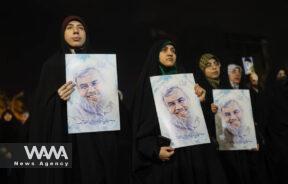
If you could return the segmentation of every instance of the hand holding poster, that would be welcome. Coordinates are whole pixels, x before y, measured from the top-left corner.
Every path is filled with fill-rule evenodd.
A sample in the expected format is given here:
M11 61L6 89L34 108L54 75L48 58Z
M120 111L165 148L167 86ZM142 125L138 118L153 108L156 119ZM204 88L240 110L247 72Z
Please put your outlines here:
M151 84L159 123L162 137L163 136L171 139L171 147L176 148L206 143L210 143L210 141L204 118L199 99L195 94L194 88L195 84L193 74L178 74L174 75L168 75L156 76L150 77Z
M246 75L250 74L255 71L254 68L253 58L251 57L242 57L243 67Z
M107 131L120 130L120 125L119 104L118 99L117 78L116 59L116 55L112 54L65 54L66 62L66 81L72 81L75 85L74 90L67 104L68 133L79 133L90 132Z
M213 94L214 102L218 107L218 111L215 116L216 130L217 141L218 141L220 150L249 150L257 148L257 144L253 116L249 90L233 90L213 90Z

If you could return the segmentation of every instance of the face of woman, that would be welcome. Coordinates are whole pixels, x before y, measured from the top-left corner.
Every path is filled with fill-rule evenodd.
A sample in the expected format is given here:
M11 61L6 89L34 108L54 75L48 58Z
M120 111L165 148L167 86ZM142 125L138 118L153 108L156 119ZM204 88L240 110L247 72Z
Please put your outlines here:
M281 69L282 70L279 70L276 77L278 81L279 80L284 79L286 76L285 70Z
M175 65L176 61L176 51L173 45L166 45L166 46L162 48L159 54L159 59L160 63L166 67L173 67Z
M66 27L64 33L64 38L66 42L69 46L70 47L75 48L79 48L83 47L84 44L86 40L86 34L85 29L81 22L74 20L76 21L72 20L74 21L70 21Z
M220 75L220 68L221 66L219 62L214 59L210 59L209 58L208 63L204 71L205 76L208 78L214 79L218 79Z
M228 73L229 80L233 83L236 84L240 84L242 75L241 72L242 71L238 68L233 69L231 72Z

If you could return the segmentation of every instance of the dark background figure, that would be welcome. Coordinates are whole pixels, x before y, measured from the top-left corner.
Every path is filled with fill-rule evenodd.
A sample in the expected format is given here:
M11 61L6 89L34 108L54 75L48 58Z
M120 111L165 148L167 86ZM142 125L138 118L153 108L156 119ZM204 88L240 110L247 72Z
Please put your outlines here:
M272 68L268 76L265 87L261 105L263 109L261 116L261 122L265 122L264 126L265 134L265 140L270 157L271 169L270 171L273 175L274 183L282 184L287 183L287 169L288 161L287 157L288 151L288 131L287 127L288 119L288 110L287 106L288 102L288 78L286 77L278 78L279 69L285 67L277 66Z
M277 73L276 80L282 80L286 78L287 78L288 74L287 73L287 68L283 67L279 68L279 69Z

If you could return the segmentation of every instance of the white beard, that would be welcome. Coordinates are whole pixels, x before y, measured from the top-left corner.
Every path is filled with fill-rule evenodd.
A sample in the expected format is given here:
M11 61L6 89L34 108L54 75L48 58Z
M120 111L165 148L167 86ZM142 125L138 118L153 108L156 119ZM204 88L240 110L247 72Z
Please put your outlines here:
M243 141L247 138L245 138L247 135L246 136L247 132L245 132L244 127L241 125L239 128L235 128L230 125L229 126L228 124L227 129L232 135L233 133L233 142L237 144L238 143L244 142ZM242 124L242 122L240 123Z
M172 119L172 122L173 126L180 130L185 131L192 132L190 131L195 131L195 130L199 125L200 122L198 117L194 118L192 117L190 111L189 114L187 118L183 119L178 118L176 115L173 115L171 121Z
M102 100L99 100L95 105L88 102L85 98L81 97L81 101L80 105L83 110L87 113L89 114L93 114L99 116L104 116L105 112L104 114L104 105Z
M107 118L110 119L106 116L112 111L113 107L113 103L110 101L107 105L104 100L99 100L98 103L93 104L89 103L86 99L82 97L80 101L80 105L81 111L80 110L81 117L79 121L78 120L76 121L81 122L85 124L87 123L92 125L101 123L105 123L107 120Z

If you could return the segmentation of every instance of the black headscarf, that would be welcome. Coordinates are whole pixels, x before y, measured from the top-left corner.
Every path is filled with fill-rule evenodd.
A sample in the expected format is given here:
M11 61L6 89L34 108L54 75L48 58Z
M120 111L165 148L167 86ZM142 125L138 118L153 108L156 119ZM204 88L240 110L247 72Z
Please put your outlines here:
M173 45L176 49L176 44L173 42L169 40L160 40L155 43L150 50L146 59L145 65L144 66L142 70L142 72L140 76L140 80L148 76L151 76L159 74L159 67L161 64L159 60L159 54L164 47L168 45ZM176 63L176 65L180 65L178 64ZM163 68L163 65L162 66ZM139 85L139 82L138 83Z
M137 83L136 90L134 90L138 92L140 91L144 91L143 87L147 85L147 82L150 83L149 76L161 75L161 71L160 66L165 67L160 63L159 58L159 53L161 52L162 48L168 45L173 45L176 49L176 44L173 42L169 40L160 40L153 44L153 45L149 51L148 55L145 62L141 73ZM179 73L183 72L183 68L181 67L181 63L180 63L177 61L173 67L175 67L177 68L177 72ZM135 101L136 99L134 97L133 101L133 105L135 105L136 102ZM179 60L179 56L177 56L178 61Z
M135 93L132 104L132 109L136 112L132 114L135 120L134 122L138 122L137 120L140 116L140 112L136 109L133 107L141 107L143 102L144 91L147 90L144 88L150 85L150 81L149 76L161 75L161 71L160 67L161 65L159 59L159 53L161 52L162 48L168 45L173 45L176 49L176 44L173 42L169 40L160 40L155 43L154 44L149 51L148 55L145 62L141 73L136 86ZM183 72L183 70L177 60L174 67L178 66L177 67L177 72L179 73Z

